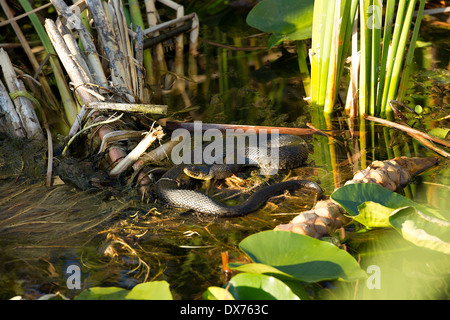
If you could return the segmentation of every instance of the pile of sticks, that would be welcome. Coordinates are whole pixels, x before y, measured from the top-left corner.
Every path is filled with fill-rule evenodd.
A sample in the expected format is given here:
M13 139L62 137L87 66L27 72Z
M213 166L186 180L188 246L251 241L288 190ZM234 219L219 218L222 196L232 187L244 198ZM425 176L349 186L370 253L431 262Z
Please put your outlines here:
M196 51L196 44L198 36L198 19L194 13L184 18L184 11L181 5L172 6L177 9L177 19L158 25L154 9L152 14L155 18L148 30L142 30L141 26L137 25L134 31L127 25L122 4L120 0L112 0L107 3L100 0L89 0L79 2L70 8L61 0L51 0L60 16L54 21L46 18L45 27L54 48L71 80L74 91L83 104L74 123L68 135L69 139L76 135L82 125L100 125L95 138L102 140L102 145L110 135L116 135L122 128L104 115L109 111L120 112L132 112L166 114L167 106L149 104L150 96L144 63L144 36L148 35L188 19L192 20L191 26L190 51ZM162 129L158 127L148 133L139 146L139 152L132 152L128 154L120 148L110 148L108 152L109 162L115 166L109 173L114 177L132 166L139 169L141 164L133 165L138 158L156 138L162 138ZM95 41L93 35L82 22L77 12L84 11L86 4L99 41ZM175 51L183 53L183 36L177 35L176 41L180 42ZM76 40L77 36L84 50L82 51ZM173 1L161 1L167 4L171 5ZM175 60L183 58L176 55ZM175 71L183 74L182 69ZM101 125L107 121L107 126ZM155 52L159 51L156 46ZM101 57L105 58L103 62Z

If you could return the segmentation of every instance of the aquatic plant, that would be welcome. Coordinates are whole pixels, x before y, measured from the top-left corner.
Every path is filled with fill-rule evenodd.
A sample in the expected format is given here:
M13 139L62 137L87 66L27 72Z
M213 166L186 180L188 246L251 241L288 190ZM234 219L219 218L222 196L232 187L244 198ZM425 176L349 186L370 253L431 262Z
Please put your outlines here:
M93 287L82 291L74 300L172 300L172 296L169 285L166 281L152 281L139 284L135 286L130 290L116 287Z
M412 62L415 45L422 17L425 1L387 0L385 7L382 1L362 0L347 0L337 1L315 0L313 15L311 11L312 1L301 2L301 6L295 1L283 0L285 1L264 0L250 12L247 21L250 25L272 34L268 42L269 47L286 40L299 40L311 37L310 55L310 103L328 115L336 110L339 89L347 90L345 109L350 116L362 115L366 113L373 115L387 115L392 112L388 105L388 101L404 96L408 77L408 68ZM302 46L298 46L299 61L305 57ZM350 60L349 72L345 72L344 65ZM305 70L300 63L301 73ZM418 10L414 12L418 2ZM278 12L277 16L272 14ZM313 18L311 23L311 13Z

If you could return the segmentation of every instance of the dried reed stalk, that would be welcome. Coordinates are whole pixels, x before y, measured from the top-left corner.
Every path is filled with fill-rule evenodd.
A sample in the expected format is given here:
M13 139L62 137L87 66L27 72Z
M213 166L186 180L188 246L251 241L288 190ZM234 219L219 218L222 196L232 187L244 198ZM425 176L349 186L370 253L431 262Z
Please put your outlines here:
M16 111L13 103L9 96L9 94L6 88L0 79L0 111L4 114L5 120L4 126L10 135L14 137L21 138L25 138L25 132L22 125L20 118Z
M80 39L83 46L84 52L87 58L87 62L92 75L95 81L95 83L105 88L109 88L107 80L101 64L99 56L96 50L92 36L83 24L78 16L72 12L71 7L69 7L61 0L51 0L58 13L68 21L72 21L71 25L79 34Z
M35 72L39 70L39 63L33 53L29 44L20 27L14 18L13 13L6 2L7 1L0 1L0 5L2 6L4 12L9 20L12 27L17 36L18 39L30 62L34 71ZM39 73L38 76L41 84L45 92L49 94L49 98L52 98L51 91L50 87L45 76L41 73ZM56 100L52 100L52 103L56 103Z
M121 50L120 45L121 41L117 37L120 35L116 35L114 31L113 22L108 19L109 12L105 12L101 0L85 0L96 25L96 29L98 33L105 50L106 56L108 60L112 81L114 85L120 93L125 95L130 102L134 102L135 100L131 88L128 84L127 77L128 73L126 69L127 60L123 51Z
M54 21L50 19L46 19L45 23L45 27L51 41L55 49L69 76L76 87L78 87L77 92L84 104L92 101L96 101L98 98L93 91L84 87L84 85L90 80L86 77L86 73L79 69L78 66L72 58L70 51L61 35L57 29L56 25Z
M153 114L167 114L168 105L139 104L123 103L101 102L92 102L87 105L87 109L88 108L99 110L113 110L117 111L136 112L148 114L148 113Z
M118 175L126 170L134 164L139 158L149 147L156 139L161 139L164 135L162 128L160 126L155 129L151 129L148 133L132 151L121 161L109 172L110 176L114 177Z
M27 137L30 139L44 140L43 132L33 106L32 101L22 95L14 98L14 103ZM0 65L2 69L6 84L10 93L21 92L26 93L26 89L22 81L17 78L11 62L6 52L2 49L0 49Z

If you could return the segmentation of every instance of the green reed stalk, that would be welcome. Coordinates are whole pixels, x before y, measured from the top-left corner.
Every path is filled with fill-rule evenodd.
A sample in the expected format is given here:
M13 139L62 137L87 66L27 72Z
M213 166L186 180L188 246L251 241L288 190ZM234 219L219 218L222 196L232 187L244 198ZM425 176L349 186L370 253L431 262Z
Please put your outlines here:
M390 48L390 51L388 55L386 70L385 84L382 97L381 106L381 115L385 115L387 107L388 94L392 76L393 72L394 64L398 47L398 44L400 40L401 32L401 27L403 24L404 16L405 14L406 0L400 0L397 11L397 14L394 31Z
M339 35L341 27L340 22L340 9L341 1L336 1L336 6L334 12L333 25L333 29L331 33L331 40L330 38L331 45L330 50L328 67L327 84L325 95L324 107L323 107L325 114L330 114L333 110L334 102L336 95L336 88L339 84L337 80L338 80L338 69L339 43Z
M132 22L131 18L130 11L126 3L126 0L121 0L122 4L123 11L127 26L130 27L130 25Z
M346 0L341 13L342 19L339 41L338 66L340 66L340 74L342 74L344 67L345 60L347 57L347 50L349 50L350 45L350 41L352 33L353 25L358 4L358 0Z
M330 55L332 43L333 35L335 10L337 1L326 1L328 6L326 16L325 27L323 30L323 36L321 40L320 47L321 47L320 54L320 86L318 96L318 105L323 108L325 104L326 93L328 85L328 75L330 63Z
M379 113L376 107L376 103L378 80L378 72L380 60L381 29L382 11L382 1L372 0L372 10L369 10L369 13L372 13L371 20L371 26L372 32L371 37L372 43L371 41L370 78L370 89L369 106L370 114L374 115Z
M400 80L401 71L404 61L405 47L406 49L409 33L410 27L414 10L416 4L416 0L410 0L406 15L402 25L402 29L400 35L398 47L395 59L393 66L391 80L389 84L389 89L387 95L387 101L397 98L396 97ZM392 112L391 108L386 108L385 110L386 114L391 114Z
M307 94L312 91L311 90L311 78L308 67L307 62L307 51L306 47L305 42L304 40L298 40L300 41L296 41L298 60L300 75L305 92Z
M333 111L339 89L346 56L350 41L357 4L358 0L344 0L336 4L334 20L334 28L332 36L332 47L330 55L330 61L328 75L326 97L324 107L324 112L329 114Z
M409 75L410 66L412 62L414 54L415 46L417 39L419 31L425 4L425 0L420 0L420 3L414 27L405 61L405 64L400 83L396 99L402 101L405 95L407 87L407 83Z
M366 113L367 107L367 99L370 93L370 86L368 86L370 79L370 69L371 49L371 31L368 26L367 21L368 23L368 7L370 4L370 0L360 0L359 12L360 14L360 23L361 27L360 34L360 63L359 86L359 114L362 115Z
M384 27L381 57L379 72L379 83L377 89L376 108L378 111L378 113L381 113L381 107L382 97L385 85L385 75L386 69L389 50L390 46L389 45L392 35L392 26L394 18L395 0L387 0L385 17L384 22L383 29Z
M323 23L325 19L324 15L322 15L324 0L316 0L314 5L313 22L312 32L311 57L311 88L310 90L311 104L313 108L317 106L318 94L320 88L319 73L321 60L320 59L320 46L322 35Z
M314 7L312 38L311 77L311 105L323 109L324 113L329 114L333 111L334 106L343 73L344 62L350 42L356 9L359 8L360 32L359 44L360 50L359 74L358 85L359 114L369 113L373 115L384 115L391 110L387 109L388 100L395 99L397 94L402 95L405 89L408 72L405 68L411 64L415 45L420 25L420 16L425 0L386 0L384 9L382 1L374 0L344 0L334 1L316 0ZM407 53L406 52L413 12L417 1L420 1L419 13ZM395 27L393 25L396 4L397 8ZM400 83L400 74L403 78ZM383 8L385 12L383 21Z

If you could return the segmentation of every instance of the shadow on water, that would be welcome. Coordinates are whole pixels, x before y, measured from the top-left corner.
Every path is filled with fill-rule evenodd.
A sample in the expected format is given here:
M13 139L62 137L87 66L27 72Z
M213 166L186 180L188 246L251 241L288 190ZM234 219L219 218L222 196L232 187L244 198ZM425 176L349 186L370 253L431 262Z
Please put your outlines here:
M260 210L242 218L223 219L170 209L151 198L144 203L136 193L126 191L119 195L104 191L83 192L66 185L58 185L51 188L45 187L45 146L24 147L1 139L0 149L0 299L8 299L17 295L33 299L45 293L60 291L70 299L81 291L67 287L67 266L75 264L81 268L81 289L96 286L117 286L129 288L142 281L167 280L176 299L198 299L208 286L221 286L228 280L222 270L222 254L226 252L231 261L242 261L246 259L238 248L239 242L249 235L290 221L295 213L307 210L315 203L311 195L301 192L275 199ZM309 144L311 153L307 167L294 170L291 174L319 182L328 195L375 159L382 160L401 155L410 156L428 156L433 154L407 136L371 123L349 123L346 119L338 117L329 124L320 122L303 98L306 94L298 77L298 67L293 47L271 50L241 51L202 42L198 68L202 70L197 93L191 97L194 106L199 106L198 112L181 114L186 119L217 123L302 127L311 121L318 129L333 129L339 133L333 137L314 136L305 138ZM417 50L414 74L410 89L410 102L428 107L425 124L432 126L434 120L449 113L448 94L448 59L439 55L441 46L448 50L448 43L433 42ZM448 160L442 160L440 165L419 176L405 191L405 195L421 203L448 210L450 170ZM201 29L203 39L236 47L265 46L265 38L243 36L241 21L246 15L234 15L234 19L206 18ZM354 240L354 252L370 251L362 248L372 242L368 240ZM235 32L230 21L235 21L239 28ZM287 176L289 172L280 172L279 180ZM252 179L247 188L256 183ZM223 186L215 192L224 192ZM238 188L235 193L243 194Z

